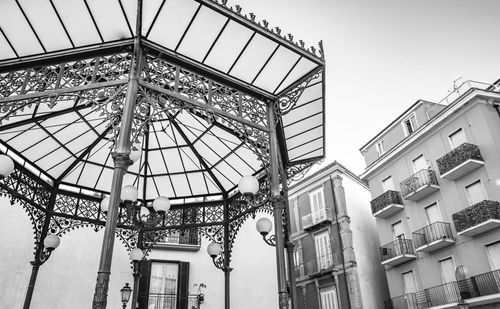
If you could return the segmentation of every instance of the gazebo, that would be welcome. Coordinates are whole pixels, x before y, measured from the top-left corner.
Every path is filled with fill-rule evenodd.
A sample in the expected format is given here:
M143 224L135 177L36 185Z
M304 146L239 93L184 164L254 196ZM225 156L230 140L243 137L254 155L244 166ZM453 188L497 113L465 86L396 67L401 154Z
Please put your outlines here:
M70 230L86 226L105 230L92 308L105 308L115 234L120 237L130 250L138 247L146 253L154 242L170 231L195 228L221 248L213 258L215 265L224 271L228 289L231 251L236 233L244 221L259 211L273 213L276 230L272 244L276 246L278 277L279 308L289 308L285 274L285 249L289 222L286 204L287 184L324 157L324 113L325 65L323 47L306 47L305 43L249 13L243 13L240 5L228 6L227 1L195 0L150 1L132 0L13 0L0 2L0 154L0 171L8 171L9 157L15 164L14 172L0 176L0 192L21 204L31 220L35 233L35 247L33 269L24 307L29 308L38 268L50 254L52 248L47 243ZM126 185L136 187L136 200L123 200L122 187ZM158 197L167 198L172 205L166 213L152 204ZM142 206L149 209L141 224L136 218ZM254 177L258 180L257 187L241 192L237 188L251 187ZM107 211L100 206L104 199L109 205ZM226 309L230 293L226 293Z

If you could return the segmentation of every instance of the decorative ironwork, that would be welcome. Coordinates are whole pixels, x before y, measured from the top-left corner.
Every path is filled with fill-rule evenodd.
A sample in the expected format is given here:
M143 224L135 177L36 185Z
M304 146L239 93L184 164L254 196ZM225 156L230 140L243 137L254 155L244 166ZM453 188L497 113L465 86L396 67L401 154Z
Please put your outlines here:
M320 160L307 162L305 163L296 164L291 166L287 166L286 170L287 178L287 183L289 187L291 185L291 183L296 182L302 180L309 171L315 164L319 164L323 163L323 159Z
M500 220L500 202L488 200L484 200L453 214L452 217L457 232L461 232L467 229L477 225L486 221L492 219Z
M301 96L305 89L312 84L320 81L315 81L322 77L322 69L311 76L281 97L276 101L276 108L278 120L283 116L289 113L295 106L298 100Z
M385 245L380 248L381 256L381 260L383 261L402 255L408 254L415 255L412 240L403 238L399 238L394 241Z
M371 206L372 214L374 214L383 209L387 206L392 204L403 205L403 203L401 195L398 191L388 190L383 193L374 199L370 202Z
M477 145L467 143L463 143L440 158L436 160L439 170L440 174L442 175L455 168L468 160L475 160L485 162L481 155L479 148Z
M438 185L437 179L434 170L424 169L419 171L405 180L400 184L403 197L407 197L409 195L414 193L421 188L425 186L432 185Z
M422 228L412 233L413 235L413 240L416 248L422 247L431 243L438 240L447 239L452 240L453 238L451 227L450 223L442 222L435 222Z

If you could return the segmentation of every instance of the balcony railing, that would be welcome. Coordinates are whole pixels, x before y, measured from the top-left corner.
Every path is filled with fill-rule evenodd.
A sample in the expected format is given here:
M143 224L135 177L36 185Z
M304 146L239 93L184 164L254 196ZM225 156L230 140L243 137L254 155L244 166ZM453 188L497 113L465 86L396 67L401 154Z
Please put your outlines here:
M467 174L483 165L484 165L484 160L481 155L479 148L475 145L467 143L463 143L436 161L442 178L445 178L455 180Z
M392 266L400 264L416 258L416 255L413 247L412 240L403 238L399 238L394 241L381 247L380 249L382 264L385 265L392 265Z
M439 188L434 170L424 169L411 176L405 180L400 184L403 197L410 200L417 201L426 196L440 189Z
M398 191L388 190L371 201L371 206L372 214L376 217L380 217L384 218L389 216L403 209L403 203L401 195Z
M407 294L387 300L385 305L387 309L398 309L429 308L459 302L461 299L466 300L470 304L474 304L476 297L491 296L487 299L480 299L482 304L497 303L500 301L500 270L496 270L470 277L464 280L450 282L422 290L416 293Z
M338 265L336 257L332 253L328 253L313 260L305 262L305 269L306 275L314 275L323 271L326 271L334 268L335 265Z
M187 307L182 307L189 309L199 309L199 303L198 305L199 294L193 294L187 295L182 299L180 299L181 296L174 294L164 294L150 293L148 297L148 309L176 309L178 308L177 304L182 302L183 303L187 303Z
M417 252L421 251L426 252L430 252L450 245L454 243L453 237L450 224L445 222L435 222L414 232L413 233L413 239L415 247Z
M302 218L302 225L304 230L310 229L318 225L325 224L330 224L332 221L333 216L332 214L332 210L328 208L323 208L316 211L306 215Z
M497 201L485 200L464 209L452 215L455 227L459 235L473 236L490 230L495 228L500 227L500 203Z
M200 249L201 241L201 235L195 228L194 230L190 230L183 233L176 234L170 235L166 235L162 238L157 241L155 245L156 249L166 248L175 250L179 250L196 251Z

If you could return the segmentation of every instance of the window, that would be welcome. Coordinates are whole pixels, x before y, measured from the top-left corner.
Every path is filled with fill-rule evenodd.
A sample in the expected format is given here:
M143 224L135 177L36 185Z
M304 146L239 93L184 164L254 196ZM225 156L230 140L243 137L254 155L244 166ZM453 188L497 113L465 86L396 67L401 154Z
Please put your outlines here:
M333 266L333 261L332 254L330 237L329 232L324 232L315 236L315 243L317 262L318 266L318 270L325 269L329 268L329 267Z
M416 158L412 160L412 162L414 173L416 173L420 171L428 168L428 165L426 160L423 154L421 155L420 155Z
M143 262L141 269L143 274L140 278L138 300L140 308L171 309L179 308L184 309L188 308L189 271L189 262L176 262L148 260Z
M473 205L477 203L487 199L487 197L483 186L480 180L477 181L465 187L465 189L469 205Z
M383 192L389 191L390 190L394 191L394 184L391 176L389 176L382 181L382 186Z
M385 151L384 147L384 143L385 142L381 141L377 143L376 146L377 154L378 152L379 156L383 154Z
M494 270L500 269L500 241L492 244L486 245L487 252L490 265L491 269ZM500 280L500 278L497 279Z
M294 267L298 272L298 276L302 277L303 275L304 277L304 268L302 248L300 247L295 247L293 254L294 266Z
M429 225L435 222L439 222L442 221L442 220L437 203L435 203L425 208L425 212L428 225Z
M309 193L311 208L312 219L313 223L317 223L322 221L326 219L326 215L324 199L323 189L322 187L320 188L310 192Z
M468 141L467 140L465 134L465 133L462 128L459 128L459 129L455 131L448 136L451 148L452 149L453 149Z
M403 127L405 132L405 136L407 136L413 133L417 127L417 124L415 114L412 114L412 115L402 122Z
M404 233L403 226L401 221L398 221L392 225L392 229L393 237L394 239L403 238L404 238Z
M320 291L321 305L321 309L335 309L339 308L337 296L337 293L335 287L329 287L331 288L321 289Z

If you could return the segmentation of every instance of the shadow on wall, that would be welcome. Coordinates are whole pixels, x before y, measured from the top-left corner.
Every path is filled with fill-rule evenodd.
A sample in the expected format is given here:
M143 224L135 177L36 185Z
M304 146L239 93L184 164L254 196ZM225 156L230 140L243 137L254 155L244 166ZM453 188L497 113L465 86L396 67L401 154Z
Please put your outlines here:
M103 235L103 230L96 232L91 228L82 228L69 232L62 236L60 245L52 254L48 261L40 267L31 305L31 309L46 309L87 308L91 307L98 267ZM7 198L0 198L0 241L4 250L0 250L0 260L4 261L0 266L0 302L4 308L22 308L31 270L29 262L33 259L34 245L34 235L31 223L27 214L18 204L11 205ZM121 308L120 290L126 282L133 283L128 253L120 240L116 237L108 296L108 308Z

